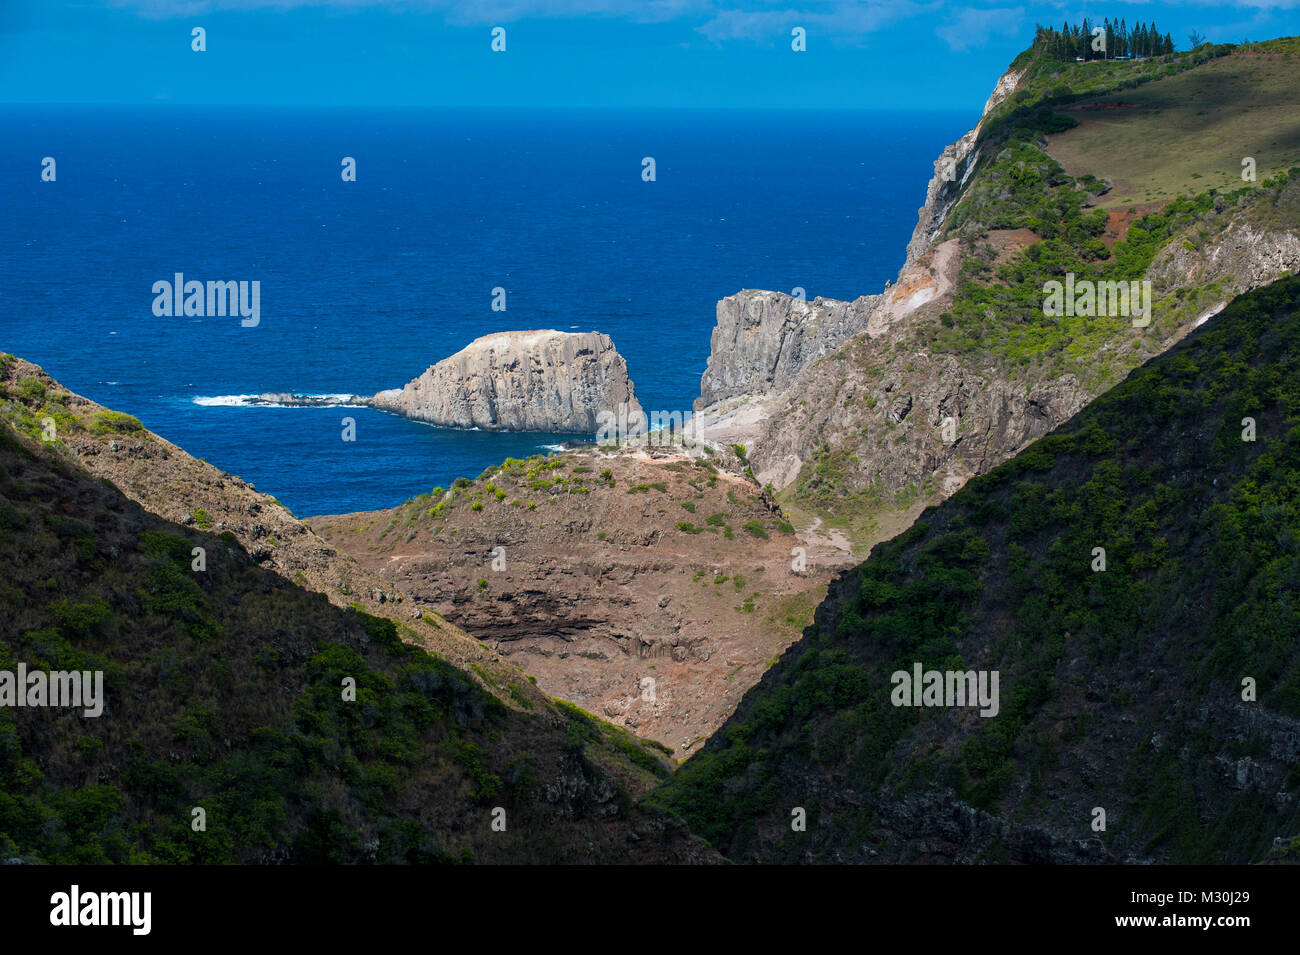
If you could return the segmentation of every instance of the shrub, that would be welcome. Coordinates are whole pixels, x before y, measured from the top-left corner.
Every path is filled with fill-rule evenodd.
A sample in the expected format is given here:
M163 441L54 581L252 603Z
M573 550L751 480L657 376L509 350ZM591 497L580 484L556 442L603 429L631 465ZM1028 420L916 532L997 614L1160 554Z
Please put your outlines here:
M19 397L27 401L36 402L43 401L46 394L46 385L42 380L34 376L26 376L18 381L15 389Z
M144 430L142 423L135 417L125 413L105 410L97 413L94 418L92 425L93 430L98 433L120 433L127 434L140 432Z

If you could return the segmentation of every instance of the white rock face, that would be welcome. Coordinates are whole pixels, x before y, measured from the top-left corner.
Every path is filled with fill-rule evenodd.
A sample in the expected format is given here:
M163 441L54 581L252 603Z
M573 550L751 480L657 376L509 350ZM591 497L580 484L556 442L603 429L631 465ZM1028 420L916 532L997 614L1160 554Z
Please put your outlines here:
M830 353L848 338L867 327L869 317L883 296L863 296L851 303L822 298L809 302L779 292L746 290L718 301L708 364L701 383L701 395L694 405L699 411L725 399L741 395L762 394L788 387L802 368Z
M933 242L963 187L976 168L980 156L975 147L985 116L1014 91L1022 73L1009 71L1000 77L975 127L945 149L934 164L934 168L903 265L895 282L881 293L861 296L850 303L821 297L809 303L780 292L747 289L718 301L708 363L694 408L710 421L723 417L735 398L766 401L788 388L800 373L862 331L876 338L920 307L949 291L958 265L955 251Z
M599 429L598 415L605 410L617 416L619 404L628 404L628 415L641 411L624 361L608 335L595 332L573 333L547 330L494 333L477 339L455 354L435 364L403 388L384 391L359 403L444 427L543 432L594 433Z

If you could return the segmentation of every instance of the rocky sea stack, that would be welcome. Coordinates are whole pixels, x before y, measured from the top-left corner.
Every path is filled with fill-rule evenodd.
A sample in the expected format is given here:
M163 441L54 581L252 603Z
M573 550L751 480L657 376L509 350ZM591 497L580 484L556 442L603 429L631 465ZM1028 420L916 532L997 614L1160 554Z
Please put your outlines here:
M566 433L595 433L599 428L598 416L603 410L617 416L620 404L627 404L629 416L640 410L625 362L608 335L596 332L569 333L552 330L498 332L476 339L460 351L434 365L402 388L383 391L371 397L352 396L346 403L372 407L444 427L491 430ZM309 405L323 400L306 396L265 395L267 403Z

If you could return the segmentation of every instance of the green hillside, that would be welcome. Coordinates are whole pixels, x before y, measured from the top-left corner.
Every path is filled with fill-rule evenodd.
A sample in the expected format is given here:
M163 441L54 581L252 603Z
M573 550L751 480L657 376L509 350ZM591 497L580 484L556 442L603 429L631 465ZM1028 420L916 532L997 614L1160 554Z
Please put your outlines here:
M1125 316L1050 317L1043 315L1043 285L1068 273L1094 281L1140 281L1161 252L1176 243L1192 253L1213 247L1229 226L1288 231L1300 230L1300 117L1293 91L1300 78L1300 40L1287 39L1241 47L1226 45L1136 61L1064 63L1031 47L1011 67L1024 71L1016 92L987 116L979 137L976 170L944 225L945 235L963 238L961 275L953 301L937 328L920 328L917 334L931 349L991 363L1028 376L1073 374L1098 393L1155 352L1193 318L1224 298L1221 286L1236 266L1224 263L1224 279L1201 287L1166 288L1155 282L1151 323L1136 333ZM1028 229L1028 240L1005 249L997 236ZM1243 182L1241 159L1256 158L1256 178ZM1099 109L1097 104L1122 104L1124 109Z
M1228 48L1196 69L1171 75L1156 82L1077 100L1065 112L1080 122L1076 128L1049 137L1047 150L1072 175L1090 174L1109 181L1112 189L1099 201L1102 208L1115 209L1205 192L1211 188L1229 191L1243 187L1243 158L1255 160L1254 177L1261 181L1300 164L1300 113L1296 100L1296 84L1300 71L1300 39L1291 38Z
M1054 433L958 492L835 584L809 631L745 698L734 717L654 795L728 856L751 861L1110 861L1249 862L1300 851L1300 316L1300 279L1291 278L1246 295L1167 354L1145 365ZM963 708L891 706L891 673L924 668L1000 671L1001 711L989 719ZM792 810L807 812L807 832L792 830ZM1107 829L1095 832L1090 824L1098 807L1106 811ZM1244 418L1255 420L1256 440L1242 440ZM1242 700L1245 678L1255 680L1257 700ZM1093 570L1098 546L1105 549L1105 571Z
M714 856L661 815L636 809L620 775L632 767L651 778L669 773L665 761L636 739L575 709L531 702L517 709L502 704L466 673L421 647L407 627L356 609L345 610L258 565L229 532L218 535L158 519L28 432L41 430L31 404L65 428L90 427L69 410L67 394L31 376L0 395L0 409L19 431L0 420L0 671L102 671L106 700L100 717L84 717L82 709L0 706L0 858L49 863L491 862L704 861ZM141 424L130 416L101 411L93 426L120 433L136 433ZM194 568L194 548L203 548L206 567ZM504 810L504 830L492 826L497 809ZM345 697L345 680L355 680L355 697Z

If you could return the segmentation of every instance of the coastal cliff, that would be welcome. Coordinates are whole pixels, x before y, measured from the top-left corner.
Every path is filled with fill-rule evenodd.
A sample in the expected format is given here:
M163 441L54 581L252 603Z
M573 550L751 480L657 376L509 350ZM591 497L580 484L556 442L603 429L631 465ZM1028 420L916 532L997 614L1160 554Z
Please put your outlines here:
M1201 153L1187 131L1194 116L1168 117L1162 102L1183 101L1208 82L1219 92L1200 108L1235 123L1234 103L1255 101L1252 84L1267 82L1238 71L1257 51L1218 48L1172 57L1168 63L1113 64L1104 71L1061 65L1027 51L997 81L977 124L937 157L899 275L883 291L846 302L820 298L810 303L777 292L746 290L719 301L708 363L695 406L700 433L710 441L744 445L754 478L771 491L807 540L842 531L858 555L908 526L916 515L1065 422L1135 367L1168 349L1220 311L1230 299L1300 268L1300 174L1283 154L1257 183L1219 171L1240 166L1239 158L1215 155L1173 177L1166 166L1137 164L1134 150L1105 147L1121 141L1169 158ZM1109 280L1148 281L1153 311L1144 325L1116 313L1061 320L1043 314L1041 286L1070 272ZM1293 136L1296 123L1261 111L1245 121ZM1285 54L1265 51L1271 69L1284 74ZM1133 205L1133 193L1153 200Z
M851 302L819 297L810 302L776 291L745 290L718 301L708 363L701 382L701 394L695 403L695 411L720 413L719 404L736 397L760 397L789 388L801 371L861 332L877 335L921 305L933 300L951 284L950 272L936 278L934 240L963 187L975 169L979 154L976 145L985 117L1014 91L1021 72L1010 70L999 79L985 105L979 123L955 143L947 146L936 162L898 280L880 293L860 296Z

